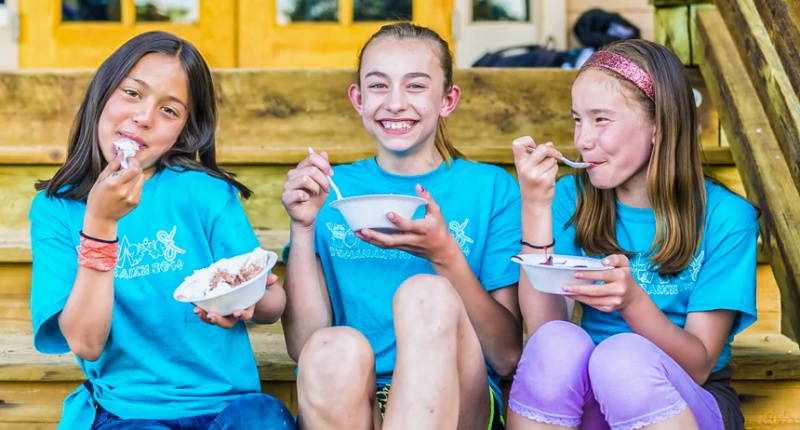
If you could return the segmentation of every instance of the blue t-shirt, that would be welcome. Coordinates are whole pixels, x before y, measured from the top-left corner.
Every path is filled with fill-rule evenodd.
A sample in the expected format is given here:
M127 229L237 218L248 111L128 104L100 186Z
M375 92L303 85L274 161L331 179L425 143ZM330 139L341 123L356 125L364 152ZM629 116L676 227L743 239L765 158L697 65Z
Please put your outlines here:
M687 313L717 310L734 310L737 314L729 336L713 371L718 371L728 363L731 355L730 345L734 336L756 321L756 251L759 228L754 207L743 198L706 179L706 209L705 228L699 249L688 267L675 276L661 276L651 268L648 253L655 236L655 214L651 208L633 208L617 202L616 236L619 246L634 254L630 259L632 276L668 318L679 327L684 328ZM584 251L575 244L575 229L573 225L566 226L576 207L576 188L574 176L560 178L557 184L553 206L553 222L556 254L585 255ZM615 334L633 331L617 311L607 313L588 306L582 306L581 324L596 344Z
M418 183L429 191L441 209L445 220L475 275L488 292L518 283L519 269L509 258L518 253L521 209L518 184L506 171L498 167L457 159L448 167L444 162L436 169L424 175L402 176L391 174L380 168L374 157L351 164L335 167L335 181L345 197L384 193L416 195L414 185ZM396 360L396 342L393 322L392 299L401 283L415 274L435 274L429 261L400 250L378 248L357 238L348 226L341 213L325 203L317 217L315 246L321 260L333 309L333 325L354 327L369 340L376 358L377 383L390 383ZM415 214L414 219L423 217L426 209L422 205ZM489 369L490 377L495 386L499 378ZM337 198L332 193L327 203Z
M238 198L238 190L224 181L200 172L163 169L145 182L139 205L118 222L120 254L114 273L114 310L108 339L100 358L93 362L76 359L94 388L94 400L82 386L66 400L60 428L89 429L94 418L94 401L112 413L123 418L171 419L219 412L240 394L260 392L260 381L245 325L240 323L228 330L206 324L194 315L192 304L176 302L172 293L187 275L220 259L252 251L259 244ZM30 211L33 264L31 303L35 348L44 353L66 353L69 347L59 327L57 316L63 309L77 275L77 248L86 208L85 203L61 198L48 198L41 192L35 197Z

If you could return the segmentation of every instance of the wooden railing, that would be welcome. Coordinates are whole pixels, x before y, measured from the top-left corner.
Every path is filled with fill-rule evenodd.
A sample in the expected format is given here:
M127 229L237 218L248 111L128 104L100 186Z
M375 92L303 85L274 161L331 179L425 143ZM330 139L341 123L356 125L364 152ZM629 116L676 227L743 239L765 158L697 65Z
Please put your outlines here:
M749 197L760 206L762 229L769 241L765 241L769 260L780 289L783 321L783 333L797 340L800 333L800 191L800 101L797 94L800 89L800 57L795 53L800 40L800 2L784 0L716 0L712 6L709 1L653 1L655 6L673 14L683 10L687 11L689 28L687 38L672 37L665 41L679 47L676 51L689 52L688 61L699 66L719 115L721 126ZM664 36L677 33L664 30Z

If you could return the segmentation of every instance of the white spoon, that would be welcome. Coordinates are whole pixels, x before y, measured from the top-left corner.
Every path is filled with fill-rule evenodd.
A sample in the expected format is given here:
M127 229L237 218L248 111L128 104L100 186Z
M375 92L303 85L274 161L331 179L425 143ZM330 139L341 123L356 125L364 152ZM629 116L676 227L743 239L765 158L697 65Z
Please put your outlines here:
M331 177L329 177L329 182L331 187L334 191L337 197L337 199L341 199L343 198L338 188L335 184ZM312 147L308 147L309 154L313 154L315 153Z
M591 166L593 164L586 162L580 162L572 161L562 156L560 159L563 163L571 167L576 168L587 168ZM528 153L532 153L533 149L528 147L526 150Z
M563 163L571 167L580 169L581 168L587 168L591 166L593 164L586 162L580 162L572 161L562 156L560 159Z

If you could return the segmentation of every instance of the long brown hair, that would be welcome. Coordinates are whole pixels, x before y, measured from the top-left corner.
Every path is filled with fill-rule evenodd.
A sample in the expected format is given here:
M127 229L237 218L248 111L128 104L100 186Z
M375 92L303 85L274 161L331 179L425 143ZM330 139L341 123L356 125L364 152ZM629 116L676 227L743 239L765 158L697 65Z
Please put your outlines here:
M453 57L447 42L442 39L440 35L431 29L406 22L400 22L382 26L364 45L359 52L358 59L358 66L356 74L356 84L360 87L360 76L363 57L366 50L373 41L384 38L407 39L418 39L427 41L431 43L440 62L444 76L444 90L446 94L453 88ZM453 146L444 118L439 117L434 140L436 149L449 166L449 159L463 158L463 154Z
M161 158L159 168L181 168L202 171L210 175L224 180L237 188L245 199L253 193L250 189L235 179L235 175L220 168L216 160L216 140L217 110L213 82L208 66L198 50L188 42L169 33L154 31L137 35L121 46L103 62L88 85L84 98L75 117L68 140L67 158L64 164L50 180L39 181L35 186L36 190L45 190L48 197L56 196L85 202L91 189L107 163L100 150L97 131L99 119L110 96L140 59L150 53L161 53L179 59L186 74L189 97L189 105L187 122L174 145Z
M643 69L652 78L654 101L636 86L621 75L603 68L593 68L616 78L628 94L635 95L635 100L646 116L656 127L655 139L647 169L648 196L655 214L656 232L653 243L647 253L654 270L661 275L671 275L679 273L689 265L700 246L703 233L706 209L705 177L703 172L701 147L699 142L697 112L692 89L685 68L675 54L661 45L643 40L626 40L606 46L603 50L615 53L631 61ZM576 243L584 249L588 255L631 254L620 247L616 239L616 193L614 189L601 190L593 187L585 170L576 174L578 194L576 211L570 220L576 227Z

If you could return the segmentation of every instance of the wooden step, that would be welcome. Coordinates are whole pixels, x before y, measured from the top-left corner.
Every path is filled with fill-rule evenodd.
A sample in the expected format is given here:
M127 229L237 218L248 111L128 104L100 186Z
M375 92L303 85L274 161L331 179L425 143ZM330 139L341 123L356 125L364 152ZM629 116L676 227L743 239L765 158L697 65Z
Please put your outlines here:
M40 354L33 349L30 334L7 334L0 341L0 401L0 424L13 423L56 423L59 418L62 400L85 379L72 354L52 355ZM740 392L749 428L766 428L770 425L800 425L800 414L792 404L800 395L800 350L795 343L780 334L739 335L735 341L731 363L734 370L734 385ZM264 391L275 395L283 401L296 413L295 364L287 355L280 324L268 326L251 326L250 333ZM507 381L504 386L507 393Z
M4 331L23 332L30 331L30 315L29 308L31 267L30 241L26 233L19 232L15 233L0 234L0 319L3 323ZM776 333L781 331L780 297L777 285L770 266L764 263L766 256L760 255L758 260L762 263L757 266L757 294L758 320L754 325L747 329L747 333ZM280 256L283 248L289 239L289 232L285 230L255 230L262 247L276 252ZM274 270L280 279L284 279L285 267L280 261Z
M346 97L346 91L353 79L353 69L327 70L230 69L213 71L218 100L219 131L217 135L220 162L224 164L295 164L306 155L308 146L329 151L334 163L349 162L375 153L375 141L364 131L359 117ZM570 89L578 71L544 68L456 69L454 79L464 93L456 113L448 118L448 128L457 147L472 158L490 162L510 159L510 141L517 137L530 134L542 142L551 141L568 154L574 155L573 140L574 123L571 113ZM64 161L69 130L91 75L90 71L44 71L7 72L0 77L0 164L56 165ZM717 111L711 103L702 103L699 118L703 146L710 148L707 159L713 162L716 151L730 164L727 148L719 148L719 128ZM708 91L697 68L688 68L691 84L709 101Z
M31 203L36 194L33 187L37 180L51 177L56 170L56 166L0 165L0 191L3 197L4 209L0 222L0 261L19 261L20 256L2 254L16 242L25 241L30 227L28 216ZM283 230L289 228L289 219L281 202L281 195L287 172L294 166L286 165L265 164L261 165L228 165L224 166L238 175L238 179L247 185L254 191L254 195L243 203L246 212L254 228L266 230ZM708 170L725 184L741 195L745 195L738 172L732 164L724 165L710 166ZM510 146L503 149L504 155L503 162L498 164L514 174L514 169ZM562 169L564 174L568 173L569 169ZM295 162L299 162L302 158L297 158Z

